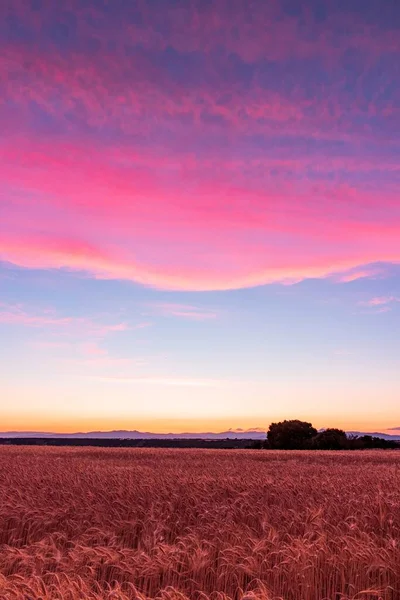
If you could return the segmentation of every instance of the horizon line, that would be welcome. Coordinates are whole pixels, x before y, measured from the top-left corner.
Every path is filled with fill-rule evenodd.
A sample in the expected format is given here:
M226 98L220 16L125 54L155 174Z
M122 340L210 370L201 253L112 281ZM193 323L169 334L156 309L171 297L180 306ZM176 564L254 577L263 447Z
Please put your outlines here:
M115 434L116 439L118 434L135 434L136 437L141 436L174 437L176 438L190 436L221 436L226 435L247 436L254 434L258 436L263 435L267 436L268 428L255 427L246 429L240 428L231 428L220 431L200 430L202 431L181 431L177 432L171 431L164 432L150 431L143 431L136 429L110 429L106 430L98 429L83 431L74 431L68 432L64 431L44 430L15 430L0 431L0 437L7 436L23 437L28 436L64 437L91 436L98 434L101 436ZM378 430L372 428L365 431L362 428L358 429L350 429L344 428L345 434L380 435L389 435L395 437L400 437L400 432L398 427L390 427ZM317 431L324 431L327 427L321 427Z

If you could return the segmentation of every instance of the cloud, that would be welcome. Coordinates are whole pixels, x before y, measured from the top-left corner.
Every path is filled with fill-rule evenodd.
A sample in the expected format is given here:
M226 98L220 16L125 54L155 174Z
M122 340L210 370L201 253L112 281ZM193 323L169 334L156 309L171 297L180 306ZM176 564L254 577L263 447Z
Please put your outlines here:
M217 318L217 312L209 309L205 309L197 306L174 303L153 303L148 307L157 314L169 317L175 317L197 321L213 320Z
M30 327L40 329L44 329L48 328L58 332L64 332L75 335L82 334L96 338L101 338L111 333L125 331L131 328L125 322L114 323L108 323L88 317L66 316L60 316L54 309L40 310L35 310L29 309L20 304L14 305L0 303L0 323L4 325ZM52 347L56 346L61 347L65 343L58 341L40 341L39 339L38 343ZM88 342L95 349L95 343ZM140 324L135 327L141 327L145 324Z
M214 387L222 385L229 382L223 382L219 380L193 379L189 378L149 377L95 377L96 381L101 381L106 383L123 384L153 385L158 386L189 387Z
M380 296L378 297L374 297L368 300L359 302L359 305L367 307L373 310L374 313L382 313L389 312L394 304L400 301L400 297L390 296Z
M0 316L0 322L9 325L21 325L35 327L53 326L60 327L65 327L74 323L74 319L67 317L63 318L55 317L45 314L29 314L19 306L13 306L1 305Z
M168 47L183 53L213 53L217 50L231 54L237 54L250 63L264 56L270 60L284 60L297 55L300 60L315 56L324 57L329 63L350 46L360 47L367 55L398 50L399 44L395 30L382 19L383 14L378 3L372 3L362 13L349 7L341 8L335 2L327 0L322 20L318 3L308 0L299 3L297 14L281 0L270 0L267 4L261 0L257 0L250 5L244 0L236 2L234 7L225 0L216 0L212 3L176 4L167 7L158 1L156 10L143 0L139 0L133 5L125 5L122 11L116 6L111 12L106 4L88 0L84 4L76 0L69 0L65 5L62 12L50 4L39 11L23 0L15 0L11 3L6 1L1 5L2 17L11 11L21 27L29 29L32 34L42 34L41 45L44 49L75 47L77 51L95 54L106 45L110 52L138 46L146 50L160 51ZM343 31L344 23L348 28Z
M398 262L400 258L395 203L390 192L386 198L373 191L326 183L322 185L309 180L303 182L300 191L291 183L279 178L270 180L268 189L262 189L263 181L256 188L257 170L250 186L244 179L236 183L212 172L209 177L195 161L186 177L187 189L178 184L175 173L171 179L170 168L160 165L158 179L151 178L150 171L137 170L126 149L120 149L117 163L113 152L98 148L88 153L88 147L38 144L35 154L25 141L12 155L5 147L5 159L0 170L11 191L8 200L3 204L2 234L0 238L0 256L3 260L29 268L65 268L85 272L96 277L125 279L160 288L197 290L238 288L274 282L294 282L309 277L321 277L342 272L351 278L368 271L358 266L378 262Z
M399 298L392 296L379 296L381 297L376 297L369 299L370 300L360 302L361 305L372 307L381 306L389 304L400 301L400 298Z
M148 361L144 358L134 358L111 356L106 351L104 354L94 355L91 356L87 354L77 359L68 362L72 363L87 370L92 370L102 372L116 372L122 375L127 372L131 373L131 372L147 365ZM107 379L106 375L102 375L101 378L105 377Z
M101 347L95 342L86 342L82 344L81 345L81 350L83 354L89 357L102 357L107 356L107 350Z
M342 282L373 275L367 265L379 262L400 262L399 239L397 105L396 89L399 39L377 4L361 12L329 1L322 11L313 0L304 0L296 14L281 1L230 2L175 4L170 8L159 2L155 11L143 0L110 8L105 2L68 0L62 10L49 3L38 12L31 3L17 0L0 4L0 34L6 39L0 59L2 104L0 110L3 138L0 142L1 203L0 260L31 269L67 269L100 278L122 279L168 290L223 290L274 283L292 283L311 277L331 277ZM175 310L175 317L206 319L209 311Z
M377 276L381 276L386 272L382 267L367 266L361 269L351 269L349 272L338 274L331 275L333 280L339 283L349 283L355 281L359 279L368 278L376 278Z
M245 0L237 1L234 7L222 0L209 7L194 5L152 8L145 2L135 2L135 7L114 7L112 14L98 2L70 2L62 11L47 4L39 13L26 2L19 0L0 7L6 42L3 46L0 64L8 76L2 81L3 111L9 111L5 127L21 131L21 118L46 131L105 130L108 137L116 132L143 135L139 152L150 132L153 145L160 131L169 132L163 143L180 133L188 144L188 131L197 134L222 129L242 133L267 131L285 135L338 136L359 134L376 140L378 128L384 128L385 142L393 132L389 122L396 117L396 98L391 86L396 79L395 58L400 49L396 30L384 23L379 23L380 10L372 20L361 13L350 14L331 3L322 25L318 20L313 2L304 2L298 15L286 11L282 2L252 2L251 9ZM363 92L370 84L370 74L379 63L379 91L371 97ZM350 83L356 87L354 95L347 92Z
M53 358L57 360L59 364L77 367L91 373L100 372L104 377L104 373L112 373L117 374L122 377L127 373L131 373L140 368L148 364L148 359L144 358L116 356L112 356L104 345L100 345L100 342L104 344L105 338L96 336L92 340L85 330L69 336L67 341L61 341L50 339L30 339L27 345L36 350L50 350Z
M293 51L288 75L295 76L297 84L289 87L277 84L281 79L271 77L271 66L266 58L249 63L229 55L214 58L204 51L202 60L193 62L192 54L179 51L171 54L169 46L148 53L138 52L136 45L128 52L121 50L111 54L102 41L96 54L71 51L67 53L27 47L20 44L5 45L0 60L0 67L10 75L2 84L2 91L7 103L2 109L7 115L6 131L20 131L21 119L30 130L54 129L64 132L83 131L87 134L107 129L112 136L136 135L144 148L151 133L153 144L170 143L168 138L187 140L188 132L200 140L207 131L212 134L224 132L233 135L264 134L280 136L310 136L315 139L352 140L368 139L376 143L377 139L396 141L390 124L397 121L396 99L391 97L391 84L397 73L390 71L381 84L385 103L379 94L369 102L348 95L339 59L328 92L319 79L310 77L310 66L314 66L317 54L304 57L303 70L298 63L298 51ZM289 68L277 56L273 71ZM344 50L336 51L336 55L345 61ZM361 87L365 78L369 82L365 74L356 83ZM188 76L191 71L199 75L192 78ZM319 66L318 73L324 68Z
M255 432L262 433L266 433L266 428L258 427L251 427L246 429L240 428L229 428L228 430L229 432L238 433L246 433Z
M125 323L111 323L105 322L105 315L90 317L60 317L53 309L49 309L40 311L28 310L19 305L15 306L0 304L0 325L32 327L39 331L38 337L31 337L27 343L29 348L41 351L50 351L51 356L60 364L81 368L86 372L113 373L122 376L148 364L148 360L142 357L138 358L133 357L113 356L107 347L108 338L115 333L139 330L151 325L147 322L139 323L132 325Z
M36 340L29 340L29 346L40 350L70 350L72 346L71 342L58 341L40 339Z

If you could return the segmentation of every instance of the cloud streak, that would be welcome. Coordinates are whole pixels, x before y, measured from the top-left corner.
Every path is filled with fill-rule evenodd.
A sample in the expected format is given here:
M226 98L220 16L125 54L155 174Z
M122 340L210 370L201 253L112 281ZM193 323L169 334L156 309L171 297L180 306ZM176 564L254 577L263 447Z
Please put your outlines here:
M175 317L197 321L203 321L212 320L217 318L217 312L209 309L205 309L197 306L174 303L167 303L155 303L150 305L150 309L154 311L157 314L168 317Z
M142 385L159 386L186 387L218 387L222 385L229 385L229 381L202 379L181 378L165 377L94 377L98 381L114 384Z
M400 302L400 297L392 296L380 296L378 297L374 297L368 300L359 302L359 305L366 307L374 313L385 313L391 311L394 305Z
M101 338L111 333L122 332L132 328L126 322L111 323L104 322L92 318L72 316L62 316L58 314L52 309L47 309L39 311L32 310L20 305L13 305L0 303L0 324L11 326L19 326L43 329L48 328L60 332L85 334L97 338ZM62 344L62 342L49 342L50 346ZM133 329L145 326L148 324L140 324L132 327Z
M397 302L400 302L400 298L398 298L394 296L379 296L381 297L376 297L369 299L370 300L360 302L361 305L371 307L378 307L383 306Z

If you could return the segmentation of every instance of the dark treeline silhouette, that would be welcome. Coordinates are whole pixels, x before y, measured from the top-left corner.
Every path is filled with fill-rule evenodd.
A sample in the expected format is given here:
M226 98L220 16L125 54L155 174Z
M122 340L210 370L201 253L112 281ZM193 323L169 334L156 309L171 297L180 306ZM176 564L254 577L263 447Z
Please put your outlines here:
M15 438L0 438L0 445L27 446L55 446L60 447L65 446L76 447L74 446L95 447L122 448L136 447L137 448L196 448L219 449L248 449L252 448L254 444L254 440L248 439L218 439L217 440L196 438L188 439L177 438L171 439L129 439L107 438L75 438L27 437L19 437Z
M342 430L334 428L330 428L320 431L313 427L311 423L295 420L287 420L270 424L265 440L231 438L211 439L185 439L181 438L159 439L84 438L18 437L14 438L0 437L0 445L29 446L87 446L118 448L138 447L147 448L197 448L220 449L271 449L294 450L348 450L380 448L385 449L400 449L400 442L385 439L369 435L356 436L348 435Z
M335 428L329 428L318 432L311 423L298 420L287 420L277 423L271 423L268 430L266 440L254 442L253 448L265 449L300 450L298 449L317 450L345 450L368 449L378 448L383 449L400 449L400 445L398 442L368 435L357 436L347 435L343 430Z

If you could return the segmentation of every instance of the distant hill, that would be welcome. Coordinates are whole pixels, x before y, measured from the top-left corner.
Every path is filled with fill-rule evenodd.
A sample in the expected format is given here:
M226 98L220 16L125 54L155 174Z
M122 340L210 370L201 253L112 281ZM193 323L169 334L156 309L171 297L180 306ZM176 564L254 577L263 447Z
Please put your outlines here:
M16 431L0 432L0 438L7 438L11 439L20 438L32 438L73 439L90 439L105 440L109 439L134 440L227 440L264 440L267 432L259 428L246 430L238 429L235 430L231 429L221 432L206 432L194 433L190 432L180 433L163 433L143 432L136 430L121 430L66 433L43 432L31 431ZM377 432L346 431L347 435L361 436L368 435L394 441L400 440L400 432L393 435Z
M398 434L388 434L377 432L365 432L353 431L350 431L346 432L348 436L350 435L354 435L359 437L362 436L367 435L375 437L378 437L387 440L395 441L400 440L400 433Z

